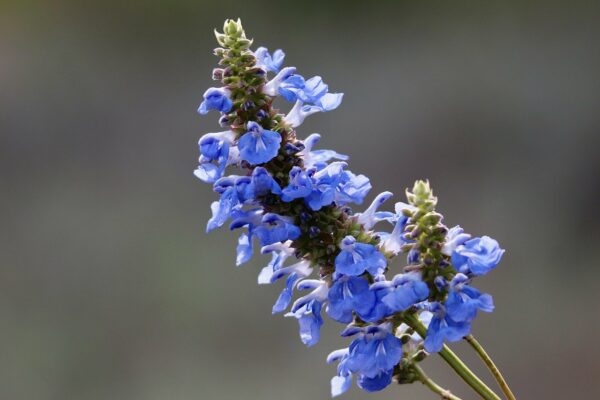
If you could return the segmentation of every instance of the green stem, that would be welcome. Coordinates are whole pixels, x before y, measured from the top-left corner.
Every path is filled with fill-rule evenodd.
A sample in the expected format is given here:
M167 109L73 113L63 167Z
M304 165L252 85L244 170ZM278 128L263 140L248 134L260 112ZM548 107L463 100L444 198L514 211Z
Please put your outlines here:
M447 390L435 383L432 379L428 377L420 366L414 363L413 369L419 378L420 381L431 390L445 400L461 400L459 397L452 394Z
M501 400L499 396L497 395L483 382L468 368L456 354L445 345L444 345L441 351L438 353L465 382L485 400ZM416 331L422 338L426 338L426 327L420 322L416 316L412 315L406 315L404 318L404 322Z
M501 389L506 396L508 400L516 400L516 399L506 381L497 367L491 358L484 349L478 341L471 335L467 335L465 339L477 353L484 362L496 380Z

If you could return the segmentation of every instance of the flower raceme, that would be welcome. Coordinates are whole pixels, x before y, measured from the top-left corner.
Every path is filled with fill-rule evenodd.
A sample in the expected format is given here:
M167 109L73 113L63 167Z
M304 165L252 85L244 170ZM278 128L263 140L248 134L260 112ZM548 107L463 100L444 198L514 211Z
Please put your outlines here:
M379 391L394 381L409 383L413 366L420 360L415 354L441 351L444 342L458 341L469 333L478 311L493 311L492 298L471 286L473 278L484 275L496 267L504 253L496 241L486 236L473 238L458 227L449 229L442 223L443 217L434 210L437 202L427 182L419 181L407 193L408 203L397 202L394 211L379 211L380 207L394 195L383 191L364 212L353 213L351 206L362 204L371 189L369 178L348 170L348 157L331 150L314 150L321 136L313 133L304 140L298 139L295 131L309 115L333 110L341 104L343 93L331 93L321 77L303 78L294 67L284 67L285 52L261 47L253 51L239 21L225 22L224 33L216 33L219 46L214 53L222 59L212 76L224 86L207 90L197 112L205 114L212 110L220 113L219 123L226 131L206 134L199 141L200 157L196 177L212 186L220 198L211 205L212 215L207 226L208 232L229 222L230 229L244 229L238 241L236 264L245 264L253 255L254 242L259 244L262 254L271 254L271 261L259 274L259 284L271 284L285 278L284 288L273 306L272 313L288 312L284 315L298 320L301 341L309 347L318 343L324 313L330 318L347 326L342 332L343 337L355 337L348 348L333 352L327 362L338 362L338 374L331 380L332 396L346 392L354 377L359 387L367 391ZM425 338L421 338L403 322L407 315L418 316L428 326ZM281 114L271 106L277 96L293 104L287 114ZM309 293L294 300L294 291ZM226 175L228 168L233 168L239 175ZM400 255L400 266L391 263Z

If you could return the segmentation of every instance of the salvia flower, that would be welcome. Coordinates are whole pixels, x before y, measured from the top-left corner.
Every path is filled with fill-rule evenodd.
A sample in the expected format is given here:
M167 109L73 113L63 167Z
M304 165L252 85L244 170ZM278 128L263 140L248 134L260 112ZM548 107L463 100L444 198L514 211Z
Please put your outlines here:
M314 150L321 135L313 134L300 141L295 131L309 115L338 108L344 95L331 92L320 76L306 79L292 67L283 65L285 54L281 49L271 53L264 47L251 51L252 40L247 39L239 21L228 20L223 32L216 34L220 47L214 51L222 60L213 75L224 87L208 89L198 110L202 115L213 109L221 113L219 123L225 131L203 135L199 141L199 165L194 174L203 182L211 183L218 199L211 204L212 215L207 224L207 232L228 223L231 230L241 229L236 248L236 265L242 265L252 258L254 244L260 245L260 253L270 255L271 259L258 273L258 283L283 285L270 311L298 319L301 342L313 347L319 340L324 314L333 320L346 325L340 336L354 338L347 348L332 353L327 361L338 363L337 374L331 381L331 394L337 396L348 390L354 380L359 387L368 392L382 390L392 382L409 383L415 380L414 367L429 352L443 351L445 343L457 341L468 335L478 311L491 312L494 307L491 296L480 292L472 284L473 279L496 268L504 252L496 241L486 236L472 238L459 225L449 230L443 223L443 216L435 210L437 203L428 182L419 181L406 193L407 203L396 202L394 211L381 209L394 195L386 190L376 196L366 209L354 211L352 207L363 203L372 188L368 176L351 172L348 168L348 157L333 150ZM294 104L286 114L279 113L272 105L277 95ZM294 300L297 291L304 294Z
M230 111L233 105L233 104L229 97L229 92L227 89L219 88L210 88L203 94L204 100L200 105L198 109L198 113L203 114L207 114L210 110L214 110L226 113Z

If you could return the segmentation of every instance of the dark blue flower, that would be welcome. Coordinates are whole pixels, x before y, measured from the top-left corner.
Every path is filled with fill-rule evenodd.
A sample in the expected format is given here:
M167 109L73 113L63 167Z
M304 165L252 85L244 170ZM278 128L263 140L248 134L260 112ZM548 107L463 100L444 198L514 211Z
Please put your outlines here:
M347 323L352 322L353 310L360 314L369 312L375 305L375 293L369 290L369 284L366 279L359 277L349 277L343 276L336 280L329 290L328 295L329 304L327 308L327 314L333 319L339 322Z
M368 392L375 392L380 391L384 389L391 384L393 372L393 369L386 371L380 371L377 375L373 377L369 377L361 374L357 380L357 385L362 389Z
M489 294L483 294L478 290L468 285L469 278L460 273L454 277L450 283L450 288L447 299L445 303L446 310L449 317L458 322L470 322L475 318L478 310L491 313L494 309L493 300Z
M394 313L382 300L386 295L390 293L392 289L390 285L381 285L380 283L376 283L370 286L370 290L374 293L375 297L375 301L372 308L365 313L363 312L359 313L359 317L365 321L370 322L376 322L381 320L386 317Z
M261 246L263 246L279 242L283 242L287 240L293 240L298 238L300 234L300 229L296 226L292 224L290 219L271 213L267 213L263 217L260 225L254 229L254 233L259 239Z
M240 153L241 159L246 161L254 165L268 162L278 154L279 148L281 141L281 135L276 132L263 129L260 125L252 121L247 123L248 132L241 136L238 142L238 146Z
M420 273L414 272L412 273L401 274L395 276L392 281L392 291L385 296L382 300L392 311L397 312L403 311L417 303L427 299L429 293L429 289L426 283L422 281Z
M340 245L342 250L337 256L335 260L335 268L338 273L351 276L357 276L367 271L374 276L380 275L384 270L387 265L387 261L384 255L377 250L375 246L369 244L357 242L355 238L351 236L346 236L342 241Z
M204 101L200 105L198 109L198 113L203 114L207 114L211 110L215 110L226 113L232 109L233 104L229 97L229 93L227 89L219 88L210 88L203 94Z
M463 244L457 247L452 254L452 263L455 269L460 272L466 274L471 274L477 276L484 275L496 267L500 261L503 254L504 250L500 248L497 241L487 236L470 239Z
M281 49L275 50L272 55L269 53L267 48L263 47L259 47L254 53L257 60L256 65L266 71L275 72L275 73L279 72L284 60L285 54Z
M268 172L265 168L261 167L256 167L253 171L251 179L253 193L254 197L263 196L269 193L277 194L281 194L281 189L279 185Z

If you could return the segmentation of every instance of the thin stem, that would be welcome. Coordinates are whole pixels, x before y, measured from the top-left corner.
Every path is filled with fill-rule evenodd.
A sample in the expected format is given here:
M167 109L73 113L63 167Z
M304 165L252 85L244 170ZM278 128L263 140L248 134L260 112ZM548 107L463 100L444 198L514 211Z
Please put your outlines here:
M508 400L516 400L516 399L506 381L498 368L482 346L472 335L467 335L465 339L477 353L484 362L496 380L501 389L506 396Z
M501 400L499 396L497 395L482 381L468 368L456 354L445 345L444 345L441 351L438 353L465 382L485 400ZM405 323L414 329L422 338L426 338L426 327L413 315L408 315L404 317Z
M413 364L413 368L419 379L422 383L435 393L439 395L442 399L447 400L461 400L459 397L454 395L434 382L431 378L428 377L420 366L416 364Z

